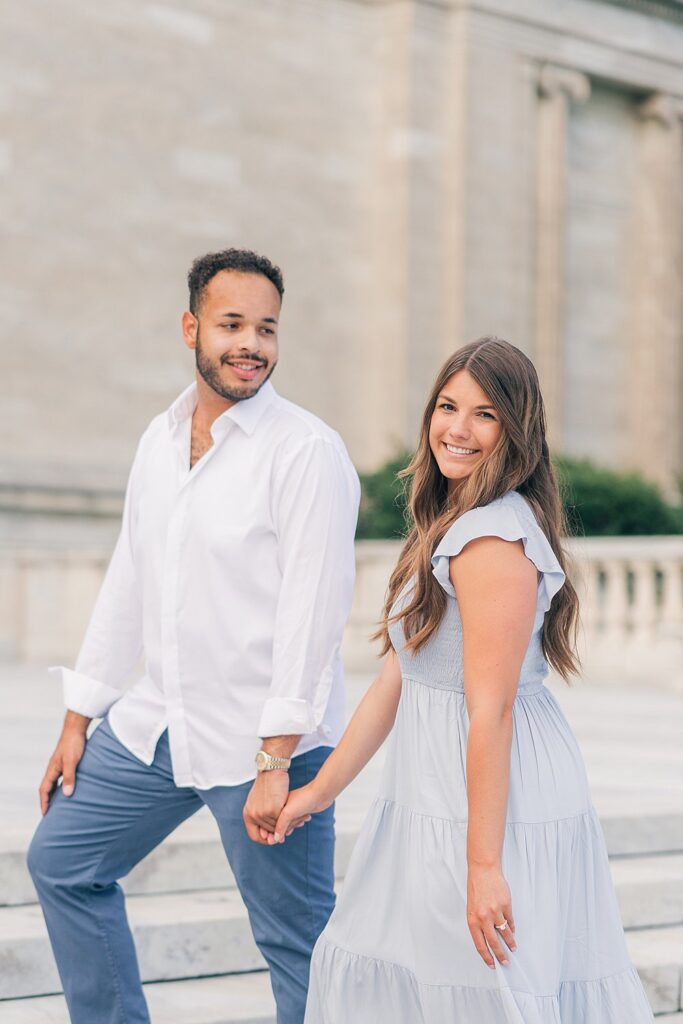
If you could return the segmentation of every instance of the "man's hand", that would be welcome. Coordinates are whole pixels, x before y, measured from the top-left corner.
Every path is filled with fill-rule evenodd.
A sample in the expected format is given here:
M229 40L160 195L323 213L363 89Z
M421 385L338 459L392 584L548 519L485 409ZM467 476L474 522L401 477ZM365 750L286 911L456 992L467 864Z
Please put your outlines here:
M50 760L39 789L41 812L44 816L48 809L51 796L59 778L62 777L62 790L65 796L71 796L75 789L75 780L76 768L82 757L85 749L87 729L91 719L74 712L69 711L66 716L62 732L56 748Z
M271 845L284 842L292 833L294 829L302 827L311 820L312 814L321 812L331 805L333 801L321 793L316 778L313 781L302 787L291 792L287 802L280 815L274 833L267 835L267 843Z
M243 810L243 818L248 835L255 842L268 846L268 836L274 832L276 824L289 795L289 773L283 770L259 771Z

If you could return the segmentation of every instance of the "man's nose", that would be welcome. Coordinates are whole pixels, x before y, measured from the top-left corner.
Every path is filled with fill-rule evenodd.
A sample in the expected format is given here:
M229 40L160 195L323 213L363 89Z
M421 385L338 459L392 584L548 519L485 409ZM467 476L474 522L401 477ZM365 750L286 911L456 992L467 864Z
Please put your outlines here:
M240 348L245 351L256 352L260 352L260 338L255 326L246 325L240 336Z

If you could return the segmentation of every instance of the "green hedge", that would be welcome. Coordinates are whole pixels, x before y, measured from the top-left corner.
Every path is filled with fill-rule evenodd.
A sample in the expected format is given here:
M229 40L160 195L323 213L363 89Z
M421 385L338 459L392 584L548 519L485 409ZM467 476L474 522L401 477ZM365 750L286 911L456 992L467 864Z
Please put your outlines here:
M636 473L621 473L599 467L587 460L576 460L563 457L554 459L572 533L587 536L677 534L683 533L683 505L671 505L663 497L658 487ZM397 481L397 473L410 461L410 453L404 452L373 473L360 474L362 493L357 533L357 539L400 539L406 533L404 481Z
M666 501L658 487L635 472L621 473L596 466L588 460L575 460L564 457L554 459L572 534L590 536L621 536L674 534L683 533L683 511L680 505L671 505Z
M409 464L411 453L403 452L373 473L359 474L361 483L361 498L356 538L361 539L395 539L403 537L406 532L405 507L405 481L396 480L398 472Z

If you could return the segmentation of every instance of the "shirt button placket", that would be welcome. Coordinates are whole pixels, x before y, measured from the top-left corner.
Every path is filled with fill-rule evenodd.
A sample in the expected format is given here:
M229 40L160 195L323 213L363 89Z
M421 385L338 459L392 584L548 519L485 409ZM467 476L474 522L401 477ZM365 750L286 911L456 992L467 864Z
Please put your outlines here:
M182 696L179 657L178 624L178 594L183 535L188 514L189 492L187 487L182 487L179 493L169 523L165 554L162 587L162 626L163 682L168 719L169 739L175 781L179 785L191 785L192 775L187 732L187 725Z

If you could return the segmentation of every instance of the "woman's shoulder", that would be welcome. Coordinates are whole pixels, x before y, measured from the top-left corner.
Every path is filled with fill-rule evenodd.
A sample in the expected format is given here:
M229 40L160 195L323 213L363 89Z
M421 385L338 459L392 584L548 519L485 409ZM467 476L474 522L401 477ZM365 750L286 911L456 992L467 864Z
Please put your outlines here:
M432 557L432 571L446 592L454 596L448 565L451 557L457 556L470 541L484 536L495 536L507 541L522 540L525 555L533 562L540 573L552 579L552 590L557 591L564 581L564 573L554 552L529 503L518 491L511 490L487 504L470 509L455 520L436 548Z
M468 541L477 537L490 535L500 536L504 539L518 539L522 536L523 525L528 527L528 516L532 517L534 524L535 519L529 505L519 492L511 490L486 504L472 508L457 517L446 532L435 550L435 554L457 554Z

